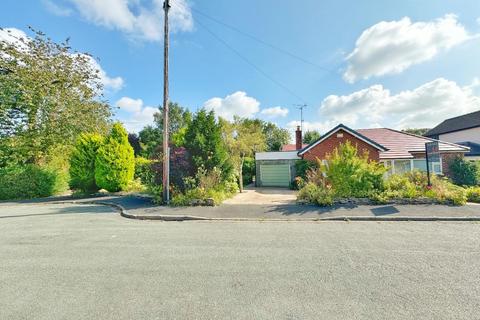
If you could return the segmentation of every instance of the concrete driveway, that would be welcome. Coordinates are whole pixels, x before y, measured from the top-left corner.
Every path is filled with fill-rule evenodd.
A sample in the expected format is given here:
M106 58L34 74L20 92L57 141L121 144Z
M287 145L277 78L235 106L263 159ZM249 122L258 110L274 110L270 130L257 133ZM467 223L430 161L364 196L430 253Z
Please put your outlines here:
M296 200L297 192L295 191L283 188L272 188L262 187L264 188L246 187L243 193L238 194L232 198L225 201L224 204L265 205L292 204L294 204Z

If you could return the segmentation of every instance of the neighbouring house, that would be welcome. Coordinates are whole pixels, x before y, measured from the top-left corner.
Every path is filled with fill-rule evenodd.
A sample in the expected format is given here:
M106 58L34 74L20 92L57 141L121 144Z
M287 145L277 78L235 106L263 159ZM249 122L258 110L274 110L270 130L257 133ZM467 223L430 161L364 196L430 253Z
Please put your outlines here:
M480 160L480 111L475 112L452 118L445 120L424 135L430 138L446 141L466 146L470 148L469 152L465 154L465 158L469 160Z
M340 124L325 134L318 140L306 146L302 146L302 133L298 127L296 133L296 151L264 152L256 153L256 186L271 186L288 187L295 176L295 162L300 159L315 161L316 159L325 160L339 145L349 141L356 146L359 153L367 152L369 159L383 163L390 168L389 173L402 173L418 169L426 172L425 143L437 140L386 128L364 129L354 130L344 125ZM439 141L440 161L436 163L431 163L431 171L437 174L448 174L448 164L450 159L461 156L470 151L469 147L449 142Z

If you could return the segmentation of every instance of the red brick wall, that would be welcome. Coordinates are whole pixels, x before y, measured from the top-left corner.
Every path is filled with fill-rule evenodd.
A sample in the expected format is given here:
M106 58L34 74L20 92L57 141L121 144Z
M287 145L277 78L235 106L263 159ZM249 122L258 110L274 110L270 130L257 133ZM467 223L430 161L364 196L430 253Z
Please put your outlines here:
M454 159L458 157L464 157L464 153L443 153L445 154L441 154L442 160L442 170L444 175L449 176L450 172L449 168L450 162Z
M369 155L369 159L377 161L379 160L379 153L378 149L363 141L343 130L339 130L323 141L308 151L303 155L303 159L313 161L317 158L321 160L325 159L327 155L332 153L341 144L350 141L352 145L356 146L359 154L363 154L366 150ZM340 138L336 135L340 133L344 135Z

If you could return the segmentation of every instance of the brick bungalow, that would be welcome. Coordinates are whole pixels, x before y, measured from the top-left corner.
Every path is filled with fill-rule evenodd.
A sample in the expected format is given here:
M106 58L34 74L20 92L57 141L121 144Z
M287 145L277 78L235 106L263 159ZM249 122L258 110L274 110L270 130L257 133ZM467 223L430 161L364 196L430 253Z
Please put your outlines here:
M364 129L354 130L344 125L340 124L325 134L318 140L306 146L302 145L302 132L297 127L295 150L290 146L283 148L290 151L256 153L257 172L256 179L257 186L288 186L295 176L295 162L300 159L315 161L317 159L323 160L336 149L339 145L348 141L357 147L359 153L367 152L370 160L383 163L390 168L390 173L401 173L414 170L426 171L425 148L425 143L437 140L386 128ZM431 165L431 171L440 174L448 175L448 162L455 157L461 157L469 151L468 147L444 141L439 141L440 161Z

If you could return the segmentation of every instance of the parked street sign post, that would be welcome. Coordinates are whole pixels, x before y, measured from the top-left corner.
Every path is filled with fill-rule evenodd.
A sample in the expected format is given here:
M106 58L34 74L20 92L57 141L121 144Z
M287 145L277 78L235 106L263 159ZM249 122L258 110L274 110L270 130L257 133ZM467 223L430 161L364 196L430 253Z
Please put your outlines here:
M430 188L431 184L431 176L430 163L437 162L441 161L440 160L439 145L438 141L431 141L433 142L429 142L425 143L426 157L427 174L428 178L428 185Z

